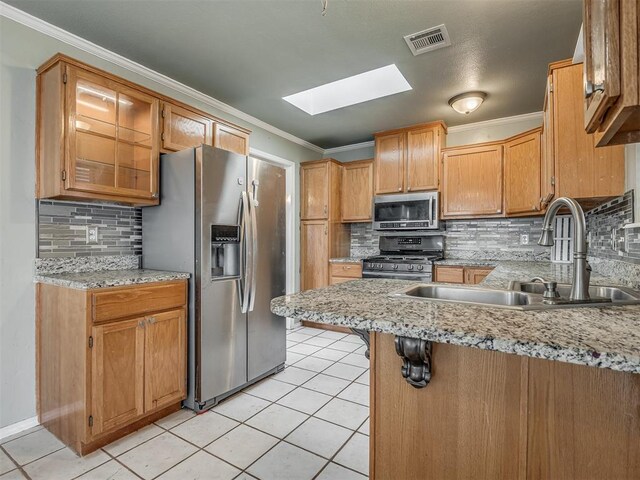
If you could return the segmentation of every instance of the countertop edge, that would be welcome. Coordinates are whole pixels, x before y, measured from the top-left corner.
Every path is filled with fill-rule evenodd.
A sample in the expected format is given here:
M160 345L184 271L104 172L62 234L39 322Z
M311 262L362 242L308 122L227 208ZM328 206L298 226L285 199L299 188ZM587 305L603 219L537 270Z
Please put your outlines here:
M640 374L640 357L630 357L615 353L601 352L577 348L563 347L558 345L542 344L521 341L514 339L498 339L491 337L484 337L467 333L425 329L405 324L401 325L393 322L374 321L352 317L347 318L339 316L331 318L332 313L304 311L299 312L294 309L272 303L272 312L280 316L303 320L310 320L320 323L395 335L422 339L440 343L462 346L553 361L562 361L568 363L599 368L604 368L622 372Z
M33 282L58 286L80 290L87 290L116 287L120 286L139 285L179 280L189 279L191 274L183 272L163 272L149 276L137 278L133 277L125 277L118 279L90 280L83 281L60 278L55 277L56 274L42 274L34 275ZM105 271L97 272L83 272L87 275L104 273Z

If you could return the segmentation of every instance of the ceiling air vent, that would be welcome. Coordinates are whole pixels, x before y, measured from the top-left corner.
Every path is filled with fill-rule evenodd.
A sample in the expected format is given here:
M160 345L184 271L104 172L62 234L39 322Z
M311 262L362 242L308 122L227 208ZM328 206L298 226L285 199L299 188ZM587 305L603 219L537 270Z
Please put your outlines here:
M404 38L414 56L451 45L449 35L444 24L405 36Z

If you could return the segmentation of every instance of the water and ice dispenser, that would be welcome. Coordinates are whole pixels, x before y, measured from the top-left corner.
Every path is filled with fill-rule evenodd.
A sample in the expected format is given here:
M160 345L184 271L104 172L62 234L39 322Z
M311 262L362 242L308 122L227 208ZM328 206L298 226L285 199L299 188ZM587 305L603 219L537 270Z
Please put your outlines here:
M213 280L240 276L240 228L236 225L211 225L211 275Z

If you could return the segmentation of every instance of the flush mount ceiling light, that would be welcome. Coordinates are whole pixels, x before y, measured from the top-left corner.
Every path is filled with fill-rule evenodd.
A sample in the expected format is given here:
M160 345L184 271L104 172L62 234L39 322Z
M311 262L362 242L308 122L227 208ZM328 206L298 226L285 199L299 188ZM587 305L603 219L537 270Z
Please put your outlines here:
M486 93L478 91L468 92L452 97L448 102L451 107L457 112L461 114L468 114L478 109L485 99L487 95Z
M284 100L309 114L314 115L410 90L412 89L394 63L387 66L376 69L329 83L291 95L283 97Z

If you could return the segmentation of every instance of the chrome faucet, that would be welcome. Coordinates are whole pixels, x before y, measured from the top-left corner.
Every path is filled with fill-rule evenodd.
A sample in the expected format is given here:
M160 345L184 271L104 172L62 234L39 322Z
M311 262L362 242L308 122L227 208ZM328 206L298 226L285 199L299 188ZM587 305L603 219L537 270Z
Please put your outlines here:
M560 197L553 201L549 206L544 219L542 232L538 244L542 246L553 246L554 242L553 235L553 223L559 209L564 206L569 209L574 220L574 227L573 242L574 246L573 263L573 277L570 298L571 301L587 301L590 299L589 290L590 274L591 268L587 260L587 248L585 218L583 210L579 204L573 199L565 197Z

